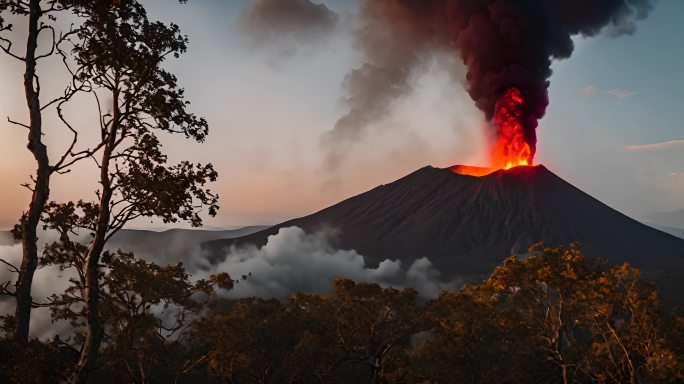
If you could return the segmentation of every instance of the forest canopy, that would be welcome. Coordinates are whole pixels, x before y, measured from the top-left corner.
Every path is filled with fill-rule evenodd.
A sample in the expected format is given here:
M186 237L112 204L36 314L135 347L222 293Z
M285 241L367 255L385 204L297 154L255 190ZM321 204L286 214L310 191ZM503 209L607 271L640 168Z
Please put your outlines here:
M102 351L91 380L98 383L161 382L192 383L424 383L481 382L539 383L602 382L606 383L677 382L684 380L684 318L664 313L654 287L641 279L639 271L627 264L612 266L586 260L579 248L551 248L538 245L530 249L529 258L508 257L481 284L464 286L460 291L445 291L436 299L422 303L414 289L397 289L343 279L335 279L333 295L296 294L285 301L257 298L221 299L220 290L232 288L234 282L226 274L192 284L181 266L163 267L140 261L125 253L109 255L104 276L103 315L106 330ZM9 341L1 343L0 381L58 383L78 358L78 346L84 332L77 315L64 309L64 299L55 299L53 315L73 319L73 333L47 341L33 340L24 355L17 355ZM174 320L159 317L158 307L176 307Z

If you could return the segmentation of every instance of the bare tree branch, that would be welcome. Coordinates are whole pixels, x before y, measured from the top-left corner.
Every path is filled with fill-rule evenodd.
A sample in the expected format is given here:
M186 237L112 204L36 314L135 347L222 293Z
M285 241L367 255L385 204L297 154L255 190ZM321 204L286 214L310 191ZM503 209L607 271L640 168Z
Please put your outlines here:
M1 258L0 259L0 263L1 263L7 266L10 271L11 272L16 273L20 273L20 269L14 265Z
M16 293L8 289L8 288L11 284L11 281L7 281L1 284L0 285L0 295L15 297L16 295Z
M20 61L25 62L27 58L18 55L12 52L12 41L6 38L0 36L0 43L4 43L7 45L4 45L0 44L0 49L5 52L5 53L11 57Z
M30 126L26 124L14 121L8 116L7 119L8 122L12 124L20 126L27 129L30 129Z

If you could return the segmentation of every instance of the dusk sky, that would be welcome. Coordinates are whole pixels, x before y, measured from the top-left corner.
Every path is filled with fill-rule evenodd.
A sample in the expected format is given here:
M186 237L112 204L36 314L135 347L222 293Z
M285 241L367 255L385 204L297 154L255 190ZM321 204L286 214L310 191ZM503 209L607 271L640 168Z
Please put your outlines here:
M330 9L326 21L312 20L312 28L285 23L279 33L255 22L246 11L254 2L234 0L192 0L183 6L174 1L145 0L151 18L177 23L191 40L188 53L166 64L186 89L192 111L207 118L212 132L204 144L195 144L176 137L163 140L171 161L187 160L214 163L221 177L213 188L221 197L219 216L205 222L211 226L270 224L308 214L384 183L390 182L426 165L445 167L461 163L480 165L486 161L483 115L474 105L456 74L463 73L462 64L437 57L427 60L423 72L413 79L414 91L392 104L388 112L369 125L346 151L335 167L331 167L324 136L348 110L345 101L345 76L364 62L353 32L357 26L357 1L320 1ZM554 63L550 91L550 105L538 131L538 152L535 160L581 189L618 210L638 218L655 211L671 211L684 208L684 49L683 0L661 0L647 19L638 23L635 34L614 38L604 35L589 39L575 38L576 48L572 58ZM0 98L0 228L9 227L26 207L30 196L20 185L28 180L35 164L25 146L25 131L6 122L6 115L18 121L26 117L21 80L22 69L3 55L0 59L0 81L4 85ZM88 164L67 175L56 175L52 188L53 200L92 198L95 189L93 164ZM45 101L63 89L63 71L55 62L42 66ZM54 157L65 144L64 128L47 116L46 139ZM69 109L75 123L88 126L96 112L92 100L83 99ZM160 223L139 222L139 226L160 227Z

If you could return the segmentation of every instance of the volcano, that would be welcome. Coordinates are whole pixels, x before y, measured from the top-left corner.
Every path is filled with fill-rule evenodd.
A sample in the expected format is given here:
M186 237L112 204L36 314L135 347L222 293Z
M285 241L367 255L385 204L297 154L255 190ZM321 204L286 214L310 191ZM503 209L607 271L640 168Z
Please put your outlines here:
M280 228L296 226L310 233L331 227L336 232L332 244L339 249L354 249L364 256L368 264L374 266L386 259L399 259L406 266L416 259L426 256L444 276L476 279L486 275L508 255L525 253L531 244L542 241L551 246L577 242L589 258L603 258L612 264L627 262L654 276L664 271L684 271L684 240L642 224L600 202L562 179L543 166L519 166L508 170L499 170L480 177L457 173L461 166L444 169L426 167L387 185L383 185L308 216L288 221L244 237L203 243L203 247L215 261L225 258L229 247L239 247L251 244L259 247L265 245L269 236L277 234Z

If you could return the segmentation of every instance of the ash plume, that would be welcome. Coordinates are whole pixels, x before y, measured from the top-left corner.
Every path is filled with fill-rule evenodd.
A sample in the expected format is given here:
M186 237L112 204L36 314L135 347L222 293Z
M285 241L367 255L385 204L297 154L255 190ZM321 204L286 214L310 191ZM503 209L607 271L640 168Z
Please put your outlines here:
M444 34L436 32L431 25L422 22L419 15L412 13L397 1L382 1L362 0L360 6L360 24L354 32L355 47L363 53L365 62L359 67L349 72L345 78L343 86L346 94L344 104L349 108L347 113L338 120L332 130L322 136L322 145L326 155L325 164L328 171L334 171L338 169L348 150L358 141L362 139L368 126L389 114L394 103L413 92L415 78L425 71L433 58L434 53L439 51L449 53Z
M525 141L535 154L537 121L543 117L549 103L548 91L552 60L569 58L574 49L573 36L591 37L603 32L612 37L635 33L636 21L646 18L652 9L655 0L361 0L361 26L357 32L357 43L367 62L347 76L349 112L338 121L333 130L324 135L323 143L328 155L328 167L334 169L341 160L347 147L360 138L368 125L385 114L396 99L411 92L411 80L433 53L447 51L460 57L467 69L466 80L468 93L488 121L492 121L497 105L508 89L518 88L525 102L520 108L519 122L523 129Z
M256 46L276 47L284 55L291 55L295 54L299 45L311 45L330 35L338 24L339 16L324 5L308 0L254 0L243 9L237 24L242 32L246 34Z

